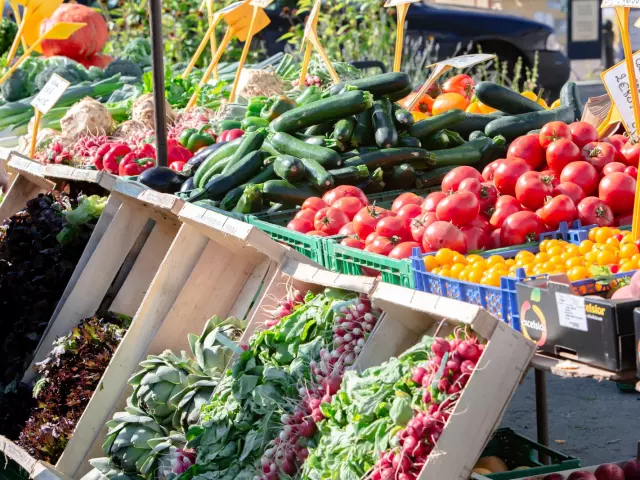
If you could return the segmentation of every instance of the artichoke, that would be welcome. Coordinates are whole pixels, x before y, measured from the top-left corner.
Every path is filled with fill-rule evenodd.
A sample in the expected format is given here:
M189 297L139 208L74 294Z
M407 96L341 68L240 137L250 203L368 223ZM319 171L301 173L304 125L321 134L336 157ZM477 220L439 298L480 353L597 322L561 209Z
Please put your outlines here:
M197 375L201 374L196 364L183 353L181 357L178 357L168 350L157 356L150 356L140 364L141 370L136 373L129 379L129 383L134 389L131 399L132 405L142 410L159 424L164 427L170 428L172 424L172 418L175 412L175 405L170 404L169 400L186 387L189 375Z
M94 468L81 479L84 480L143 480L143 477L136 474L129 474L117 469L112 466L109 458L104 457L90 460L89 462Z
M153 450L155 445L151 442L167 436L167 431L156 423L154 419L148 416L141 410L129 404L124 412L119 412L106 424L108 429L103 446L103 450L110 460L110 465L128 474L134 474L150 470L156 459Z

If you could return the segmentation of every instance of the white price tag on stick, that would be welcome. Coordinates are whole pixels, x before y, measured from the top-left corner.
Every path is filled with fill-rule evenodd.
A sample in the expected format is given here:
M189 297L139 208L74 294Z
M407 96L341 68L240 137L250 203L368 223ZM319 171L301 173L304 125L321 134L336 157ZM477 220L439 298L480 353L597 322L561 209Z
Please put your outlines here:
M43 114L47 114L55 105L70 85L70 82L56 74L53 74L49 81L45 85L31 103L32 106L37 109Z
M384 3L384 7L392 7L404 4L416 3L422 0L387 0L385 4Z
M640 0L602 0L601 8L610 7L633 7L640 8Z
M610 97L619 111L622 121L628 133L633 135L636 131L636 127L633 109L628 73L625 61L622 61L600 74L605 87ZM640 78L640 51L633 54L633 62L635 69L637 78Z
M251 6L253 6L261 8L266 8L275 0L252 0L250 3Z

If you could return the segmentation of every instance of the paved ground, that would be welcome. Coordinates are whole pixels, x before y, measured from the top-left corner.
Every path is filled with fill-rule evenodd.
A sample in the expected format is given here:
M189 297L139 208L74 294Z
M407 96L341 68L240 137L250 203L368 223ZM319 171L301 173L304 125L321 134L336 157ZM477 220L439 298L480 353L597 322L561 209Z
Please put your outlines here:
M640 394L620 392L613 383L581 379L565 379L547 374L547 382L549 413L549 431L551 448L581 458L583 466L630 459L635 456L637 443L640 439ZM511 428L523 435L536 440L536 424L534 375L531 371L525 381L518 389L503 419L502 426ZM554 443L555 440L564 440L563 444Z

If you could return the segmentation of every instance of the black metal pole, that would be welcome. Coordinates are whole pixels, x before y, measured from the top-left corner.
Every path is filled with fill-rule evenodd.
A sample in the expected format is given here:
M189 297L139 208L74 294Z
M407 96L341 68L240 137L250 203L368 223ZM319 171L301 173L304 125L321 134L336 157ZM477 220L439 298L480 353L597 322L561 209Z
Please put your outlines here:
M546 388L546 372L534 368L535 378L536 408L537 426L537 436L538 442L546 447L550 446L549 445L548 420L547 389ZM549 457L545 454L540 454L538 460L544 464L549 464Z
M155 108L155 119L157 162L158 166L167 166L167 131L166 124L165 91L164 64L163 55L162 20L162 0L150 0L149 4L150 12L150 22L153 64L153 89Z

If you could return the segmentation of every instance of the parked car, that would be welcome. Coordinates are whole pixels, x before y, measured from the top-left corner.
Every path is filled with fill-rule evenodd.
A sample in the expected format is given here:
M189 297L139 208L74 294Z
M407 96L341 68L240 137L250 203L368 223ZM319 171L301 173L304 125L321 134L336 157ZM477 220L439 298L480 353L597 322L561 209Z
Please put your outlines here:
M475 53L479 45L484 53L495 53L512 68L520 56L524 67L533 67L536 51L539 56L538 70L540 86L544 87L546 92L555 97L563 84L568 80L570 73L569 61L556 39L553 29L545 24L519 17L480 9L431 5L420 3L415 3L410 6L407 18L408 26L406 32L407 38L420 39L425 44L428 38L433 37L439 46L439 60L469 51ZM282 9L296 4L288 0L278 0L271 5L267 11L272 22L262 33L270 55L284 50L285 42L277 40L291 27L291 19L282 14Z

